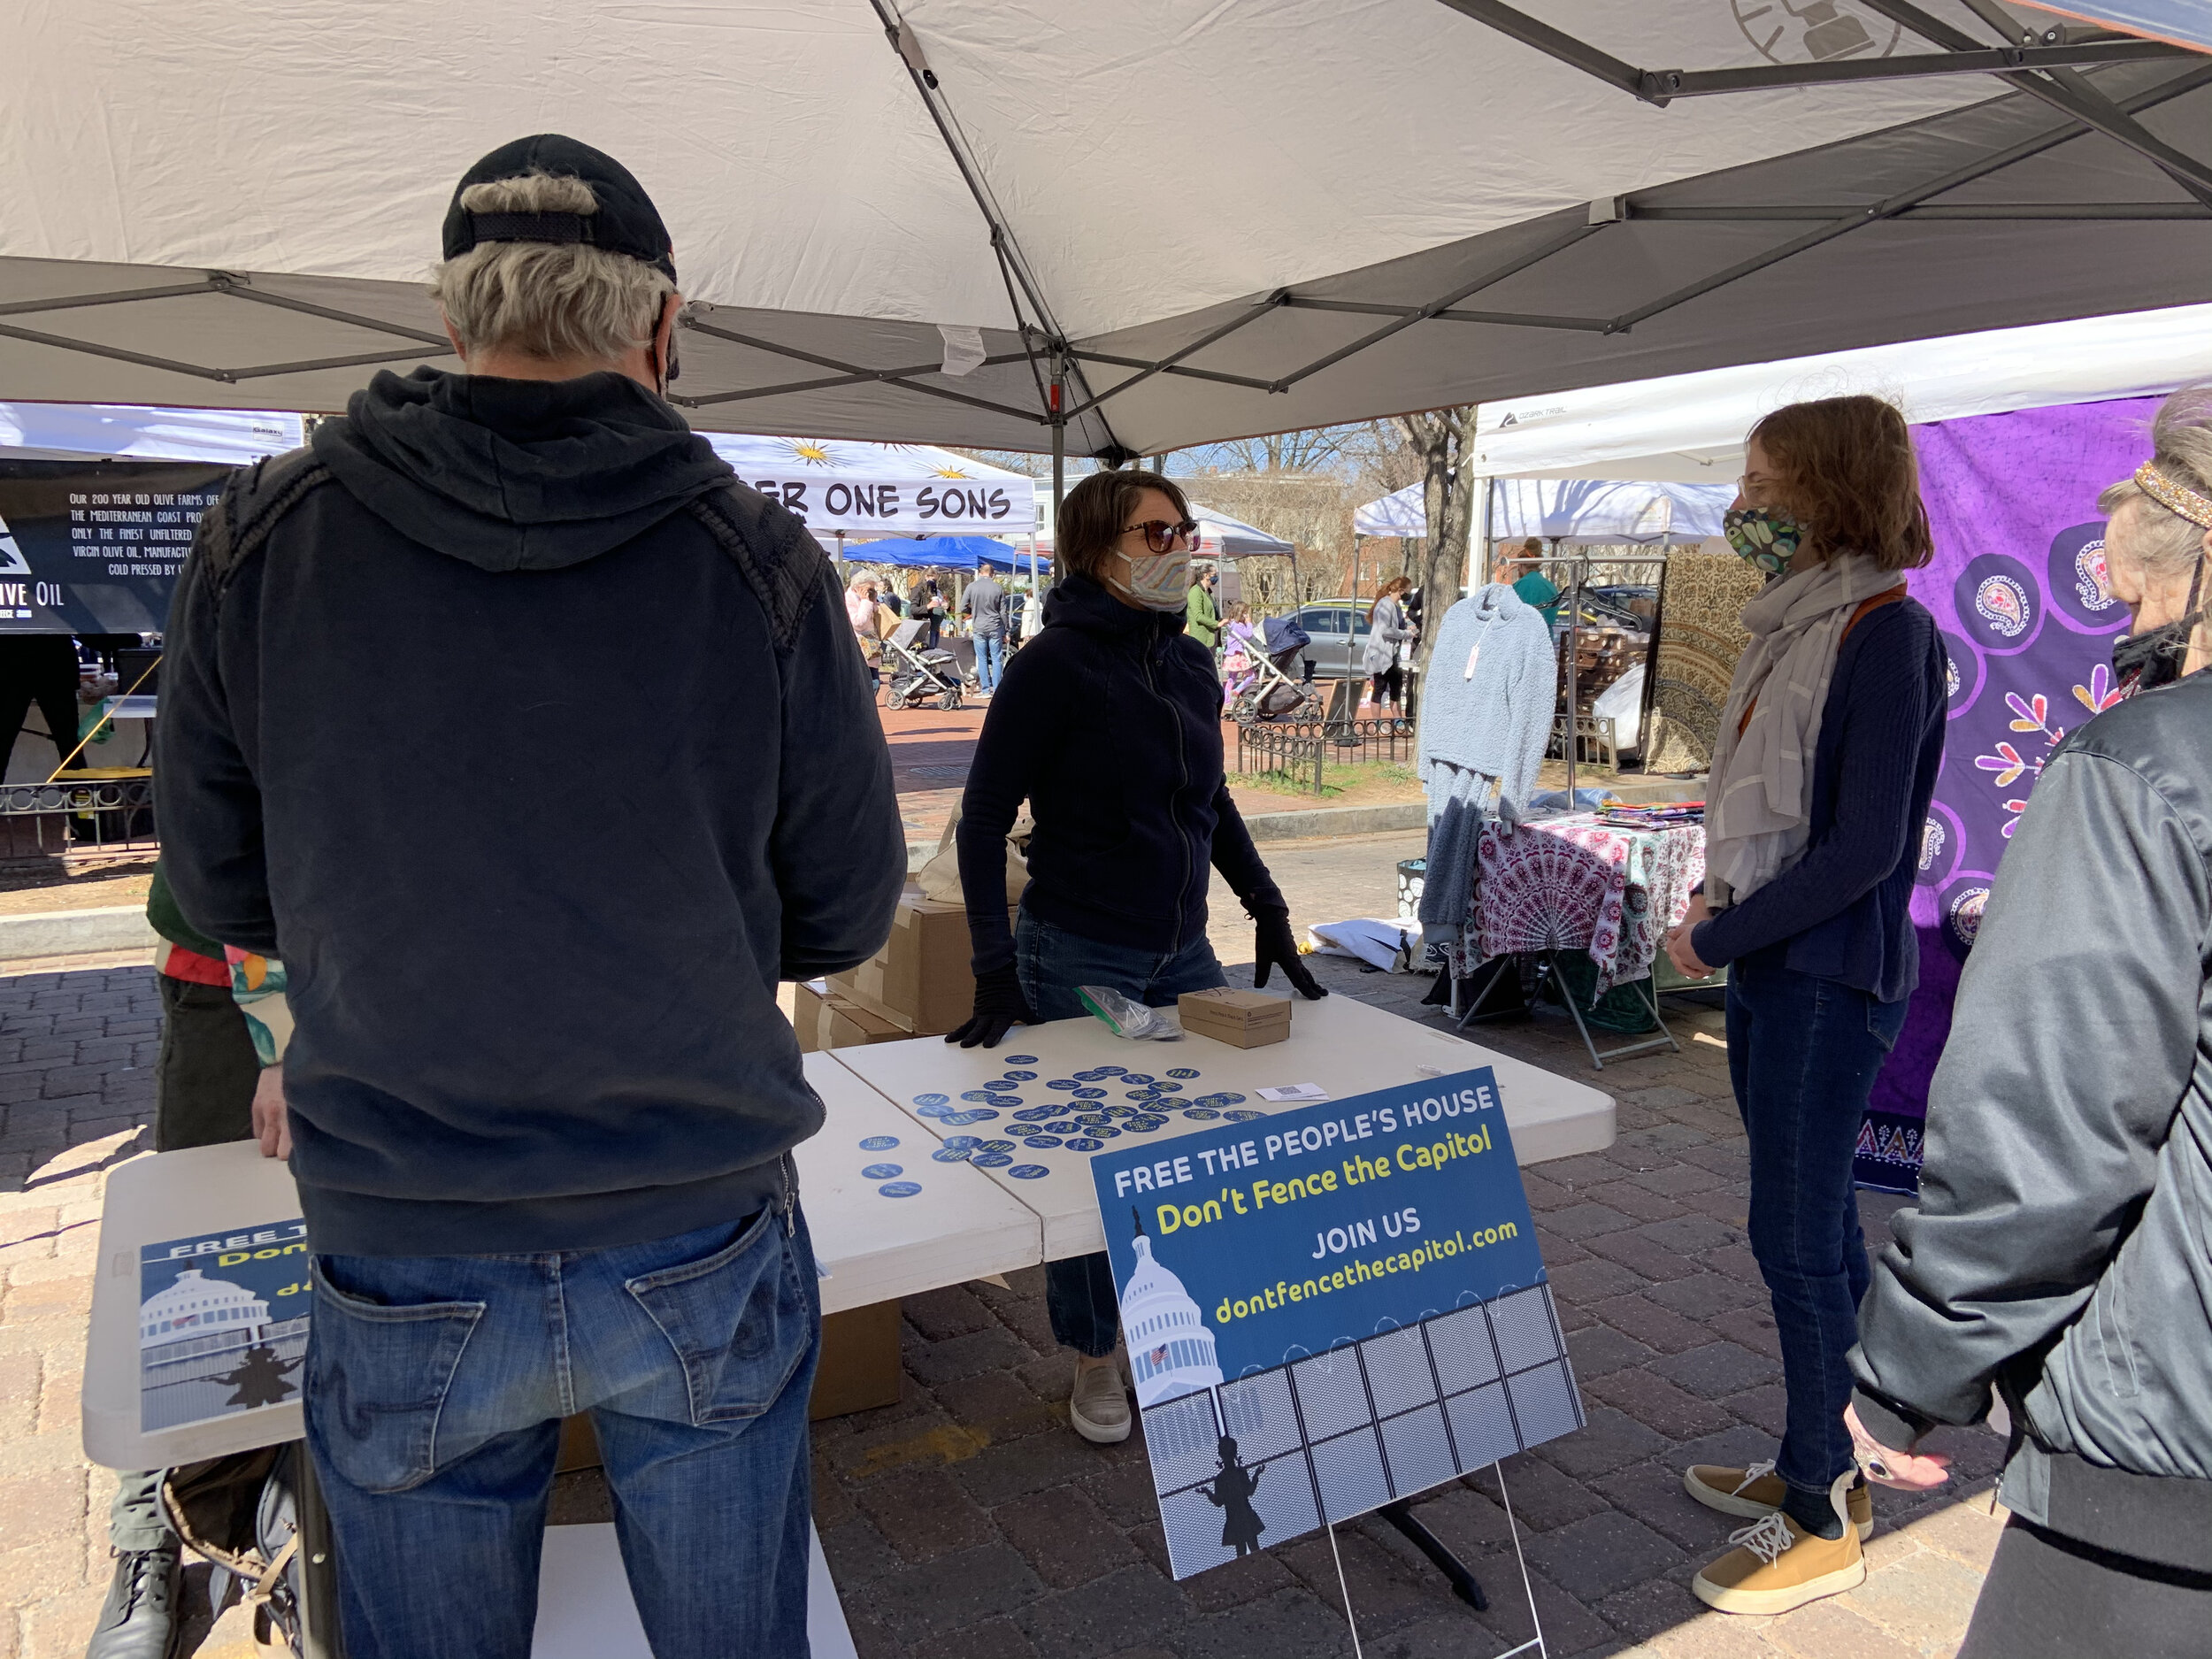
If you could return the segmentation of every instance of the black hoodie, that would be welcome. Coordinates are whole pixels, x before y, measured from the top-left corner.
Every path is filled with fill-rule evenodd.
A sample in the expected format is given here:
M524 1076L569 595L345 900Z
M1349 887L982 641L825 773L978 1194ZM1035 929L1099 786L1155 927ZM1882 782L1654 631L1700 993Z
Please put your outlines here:
M157 776L166 872L184 916L211 937L285 959L296 1033L284 1062L297 1179L318 1251L426 1256L584 1248L668 1236L751 1212L780 1187L782 1155L822 1121L775 985L857 964L885 940L905 863L886 747L827 562L795 518L746 488L659 398L612 373L547 384L421 372L380 375L303 451L240 474L203 520L170 618Z
M1205 936L1210 864L1243 900L1279 908L1283 902L1225 785L1221 688L1210 652L1184 633L1184 613L1135 610L1087 577L1071 575L1045 599L1043 630L1010 657L989 708L966 784L956 841L964 890L970 895L1002 891L1003 840L1026 797L1036 826L1026 853L1031 879L1021 902L1039 918L1085 938L1169 954ZM979 974L1010 964L1014 951L1002 904L969 905L973 970Z

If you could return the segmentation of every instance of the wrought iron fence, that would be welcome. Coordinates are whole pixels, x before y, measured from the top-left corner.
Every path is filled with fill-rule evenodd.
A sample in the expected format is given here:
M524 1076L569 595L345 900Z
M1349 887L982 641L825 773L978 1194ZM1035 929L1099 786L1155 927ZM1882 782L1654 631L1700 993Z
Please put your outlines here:
M0 863L61 858L73 862L96 862L125 856L142 856L157 850L151 776L139 776L0 786Z
M1372 718L1345 720L1241 725L1238 728L1236 771L1241 774L1279 771L1318 796L1323 791L1325 765L1411 761L1416 753L1413 721Z

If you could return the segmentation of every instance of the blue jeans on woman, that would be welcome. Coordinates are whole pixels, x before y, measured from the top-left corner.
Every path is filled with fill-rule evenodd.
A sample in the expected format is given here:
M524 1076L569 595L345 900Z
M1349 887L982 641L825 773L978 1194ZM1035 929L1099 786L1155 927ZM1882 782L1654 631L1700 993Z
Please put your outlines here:
M304 1400L308 1440L328 1503L338 1555L342 1623L350 1659L527 1659L537 1610L540 1554L563 1417L590 1411L614 1500L617 1534L635 1602L656 1659L805 1655L810 1492L808 1411L819 1330L817 1268L796 1207L645 1243L580 1252L432 1257L316 1256Z
M1179 950L1165 953L1096 941L1038 920L1025 907L1019 912L1014 934L1018 982L1030 1006L1045 1022L1087 1014L1077 995L1078 986L1102 986L1150 1007L1171 1007L1182 993L1222 987L1227 980L1210 945L1202 934ZM1055 1340L1094 1358L1112 1353L1119 1334L1118 1295L1105 1252L1046 1263L1047 1306Z
M1732 1087L1748 1137L1751 1184L1748 1240L1771 1296L1785 1374L1786 1425L1775 1470L1786 1485L1824 1503L1832 1482L1854 1466L1853 1442L1842 1419L1854 1386L1846 1356L1856 1340L1856 1314L1870 1278L1853 1181L1855 1150L1872 1083L1901 1031L1907 1003L1886 1003L1848 985L1787 969L1786 943L1752 953L1732 964L1726 995L1726 1031Z

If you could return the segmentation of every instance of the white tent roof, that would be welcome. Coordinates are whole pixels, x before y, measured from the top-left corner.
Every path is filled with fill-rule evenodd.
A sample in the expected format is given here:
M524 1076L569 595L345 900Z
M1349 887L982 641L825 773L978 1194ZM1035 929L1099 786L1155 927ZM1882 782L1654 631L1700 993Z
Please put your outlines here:
M819 538L838 533L931 534L1025 534L1033 521L1034 483L1032 478L924 444L888 444L710 433L707 440L747 483L790 506Z
M1776 10L1679 0L1230 0L1208 7L1129 0L1016 12L974 0L782 0L776 6L644 6L611 14L589 0L404 1L297 19L264 5L140 0L118 6L34 7L0 56L10 210L0 220L0 397L335 409L377 367L452 363L422 286L452 181L495 144L553 126L618 155L657 197L694 310L678 390L702 426L1046 449L1056 426L1041 383L1061 364L1071 376L1060 417L1076 454L1157 453L1215 439L1819 350L2200 299L2212 242L2212 64L2154 41L2006 44L1961 0L1852 0ZM981 329L987 363L964 377L943 373L944 327Z
M1891 399L1916 424L2009 410L2158 394L2212 374L2212 304L2200 304L1785 360L1486 403L1479 411L1475 472L1496 476L1639 477L1732 482L1742 470L1744 436L1760 416L1793 401L1864 392Z
M1623 544L1691 545L1722 533L1722 517L1735 493L1733 481L1719 486L1604 480L1509 479L1498 480L1491 497L1489 536L1496 541L1534 535L1574 545ZM1355 530L1363 535L1419 537L1427 534L1423 487L1416 484L1356 510Z
M296 412L148 408L116 405L0 403L0 459L73 458L79 456L214 461L242 465L297 447L303 442L303 421Z

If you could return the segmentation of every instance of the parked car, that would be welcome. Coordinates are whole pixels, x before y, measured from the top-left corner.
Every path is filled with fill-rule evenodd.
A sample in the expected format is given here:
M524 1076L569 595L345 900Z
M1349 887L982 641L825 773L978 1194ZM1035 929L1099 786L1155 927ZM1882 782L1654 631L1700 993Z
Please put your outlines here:
M1363 658L1370 631L1365 603L1356 606L1348 599L1311 601L1295 613L1295 619L1311 638L1303 656L1317 675L1328 678L1363 677Z

